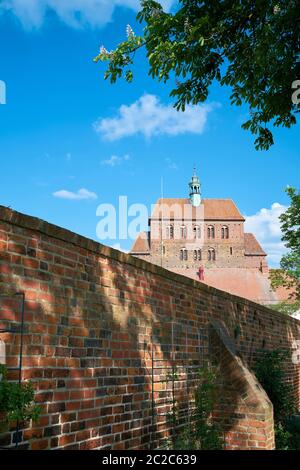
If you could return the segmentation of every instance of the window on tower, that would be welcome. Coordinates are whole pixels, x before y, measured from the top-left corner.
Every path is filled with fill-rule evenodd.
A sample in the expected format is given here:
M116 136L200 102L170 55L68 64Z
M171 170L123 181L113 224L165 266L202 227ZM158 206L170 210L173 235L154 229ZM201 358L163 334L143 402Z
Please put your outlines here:
M209 227L208 225L207 232L207 237L210 239L214 239L215 237L215 230L214 226L210 225Z
M174 237L174 227L173 225L169 225L168 227L167 225L167 238L169 239L173 239Z
M187 227L183 225L182 225L180 229L181 231L181 238L185 238L183 239L187 238Z
M180 260L183 261L187 261L188 259L188 253L187 249L184 248L180 250Z
M227 226L223 226L222 229L222 239L228 239L229 237L229 227Z
M194 234L194 238L197 239L201 238L201 231L200 226L197 225L193 227Z

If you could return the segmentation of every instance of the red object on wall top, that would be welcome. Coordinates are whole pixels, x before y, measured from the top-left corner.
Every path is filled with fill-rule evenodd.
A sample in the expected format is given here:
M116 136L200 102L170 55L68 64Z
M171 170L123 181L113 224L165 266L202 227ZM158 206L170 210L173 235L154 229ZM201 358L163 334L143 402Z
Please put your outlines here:
M204 270L203 266L200 266L198 273L199 279L200 281L204 280Z

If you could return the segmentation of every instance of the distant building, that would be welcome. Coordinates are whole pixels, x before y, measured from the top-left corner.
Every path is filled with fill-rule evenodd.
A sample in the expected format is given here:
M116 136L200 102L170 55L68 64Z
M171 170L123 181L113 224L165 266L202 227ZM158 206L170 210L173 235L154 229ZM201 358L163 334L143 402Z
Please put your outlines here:
M159 199L155 205L149 221L149 231L139 234L131 249L132 255L170 270L200 281L228 292L265 304L278 302L277 294L270 289L269 270L266 258L266 254L253 234L244 232L244 224L245 220L234 203L231 199L202 199L200 183L195 171L189 185L189 198L165 199Z

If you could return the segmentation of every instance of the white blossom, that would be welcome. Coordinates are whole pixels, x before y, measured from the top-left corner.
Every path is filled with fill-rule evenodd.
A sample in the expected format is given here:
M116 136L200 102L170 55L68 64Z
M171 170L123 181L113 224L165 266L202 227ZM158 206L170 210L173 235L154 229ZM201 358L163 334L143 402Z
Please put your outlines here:
M136 36L135 35L135 34L130 25L128 24L126 28L126 33L128 38Z
M103 45L101 45L100 50L100 54L109 54L109 53Z
M280 13L281 9L279 5L275 5L274 10L273 8L273 13L276 14Z

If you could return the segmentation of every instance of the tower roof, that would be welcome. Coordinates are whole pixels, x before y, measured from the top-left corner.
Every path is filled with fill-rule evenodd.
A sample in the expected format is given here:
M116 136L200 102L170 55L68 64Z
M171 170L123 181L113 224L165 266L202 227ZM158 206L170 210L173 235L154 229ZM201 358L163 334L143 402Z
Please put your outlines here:
M196 184L200 184L200 182L199 177L195 174L194 174L191 179L190 183L189 184L191 185Z
M199 177L198 177L196 172L196 168L194 168L194 170L193 175L189 183L189 187L190 187L192 191L194 186L196 186L199 190L200 186L200 181Z
M230 199L202 199L201 206L203 210L204 220L227 220L246 221L239 211L234 202ZM161 218L163 212L163 207L169 208L170 212L170 218L176 219L176 209L180 207L179 211L182 215L184 206L190 204L189 199L185 198L165 198L163 199L158 199L157 203L155 204L151 218L156 219ZM199 216L199 208L193 206L192 213L193 218Z
M137 237L130 251L130 253L143 254L149 254L149 250L150 250L149 246L148 233L146 232L141 232Z
M244 233L245 247L245 255L253 255L266 256L266 254L259 243L253 233Z

